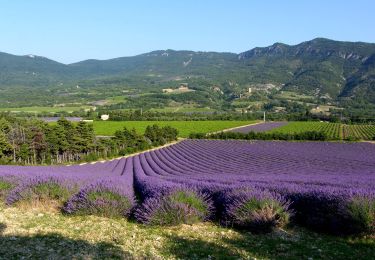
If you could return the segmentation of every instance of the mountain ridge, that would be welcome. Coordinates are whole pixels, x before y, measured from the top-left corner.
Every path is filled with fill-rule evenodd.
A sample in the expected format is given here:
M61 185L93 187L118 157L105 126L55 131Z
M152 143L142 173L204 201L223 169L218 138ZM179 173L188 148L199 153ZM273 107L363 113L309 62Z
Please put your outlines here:
M355 99L360 98L375 104L375 43L336 41L324 38L316 38L294 45L290 45L278 42L266 47L256 47L242 53L178 50L158 50L133 56L128 56L102 60L90 59L68 64L60 63L41 56L33 55L25 55L19 56L0 52L0 87L19 86L29 87L38 86L55 86L62 83L77 84L81 81L94 82L99 79L129 79L153 78L149 81L161 83L176 78L186 79L199 78L206 81L208 85L218 85L230 92L236 91L234 86L246 87L258 84L272 84L285 90L289 90L326 97L333 100L343 98Z

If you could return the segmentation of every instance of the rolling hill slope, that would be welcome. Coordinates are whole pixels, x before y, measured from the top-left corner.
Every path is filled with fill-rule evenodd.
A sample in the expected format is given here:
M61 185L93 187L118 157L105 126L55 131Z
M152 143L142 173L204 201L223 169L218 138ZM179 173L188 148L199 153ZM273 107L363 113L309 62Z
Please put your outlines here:
M17 56L0 52L0 88L20 87L57 87L63 84L77 84L82 81L87 82L89 86L94 85L98 82L104 87L108 84L113 85L121 85L125 81L132 81L135 86L140 85L153 89L155 82L160 85L164 82L200 80L205 82L201 87L220 86L228 95L237 89L253 86L260 88L271 84L279 89L290 90L323 98L330 100L361 99L375 104L375 44L359 42L342 42L319 38L292 46L280 43L276 43L269 47L255 48L239 54L229 53L182 51L167 50L156 51L131 57L125 57L107 60L88 60L66 65L38 56Z

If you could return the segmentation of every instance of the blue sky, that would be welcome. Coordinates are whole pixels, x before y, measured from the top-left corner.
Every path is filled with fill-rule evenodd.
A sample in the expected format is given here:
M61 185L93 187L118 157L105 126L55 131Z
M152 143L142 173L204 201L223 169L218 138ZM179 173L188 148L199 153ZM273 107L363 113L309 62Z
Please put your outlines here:
M151 1L141 0L136 1L94 0L0 0L0 51L19 55L34 54L44 56L65 63L69 63L91 58L102 59L136 55L154 50L167 49L205 51L225 51L238 53L255 47L267 46L277 42L293 44L319 37L323 37L339 40L375 42L374 17L375 1L357 0L318 0L310 1L296 0L282 1L270 0L266 1L250 0L155 0Z

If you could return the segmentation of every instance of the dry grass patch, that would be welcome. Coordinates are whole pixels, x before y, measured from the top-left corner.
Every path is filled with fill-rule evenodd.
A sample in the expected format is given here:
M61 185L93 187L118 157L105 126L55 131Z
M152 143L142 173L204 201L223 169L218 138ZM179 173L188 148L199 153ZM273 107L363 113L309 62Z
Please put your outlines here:
M310 257L314 259L324 258L331 259L338 258L369 259L373 258L375 250L375 241L372 237L362 238L338 238L312 233L302 229L291 228L264 235L259 235L221 227L212 223L205 223L190 225L181 225L174 227L149 227L123 219L115 219L93 216L65 216L53 210L46 210L44 206L39 208L4 207L0 205L0 259L28 258L47 259L128 259L144 257L170 259L208 259L212 258L255 259L270 259L274 258L295 259L306 259Z

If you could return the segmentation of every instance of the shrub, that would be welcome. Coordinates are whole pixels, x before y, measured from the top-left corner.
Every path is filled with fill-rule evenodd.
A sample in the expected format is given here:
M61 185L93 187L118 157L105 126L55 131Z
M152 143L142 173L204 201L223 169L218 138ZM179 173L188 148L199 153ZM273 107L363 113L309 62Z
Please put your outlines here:
M241 229L245 229L257 233L267 233L285 225L289 222L290 213L289 208L290 203L278 196L265 191L253 190L246 189L248 190L239 190L230 192L224 195L225 196L224 203L224 222L227 226L228 224Z
M351 233L371 233L375 232L375 198L359 197L355 197L348 203L347 208L347 215L351 224L351 228L350 229Z
M295 213L293 219L297 223L316 231L338 235L349 235L372 232L374 231L375 211L375 200L369 197L357 195L353 196L348 195L343 191L331 189L312 190L303 192L301 190L283 194L293 203L291 207Z
M212 204L210 199L207 195L190 190L175 190L159 198L150 198L145 201L140 208L137 209L135 215L138 220L143 223L153 225L167 225L190 224L204 221L210 216L211 212Z
M110 181L100 181L81 190L66 202L63 208L63 212L68 214L85 215L94 215L106 217L125 217L129 216L134 204L134 199L131 191L127 191L128 187L125 185L117 184Z
M225 140L229 139L250 140L302 140L321 141L328 140L328 136L323 132L313 131L309 131L298 133L289 133L291 134L285 133L275 132L271 133L265 132L251 132L246 133L234 132L221 132L213 134L208 135L201 133L193 133L189 135L189 139L221 139Z
M208 138L207 135L208 134L202 133L190 133L189 136L190 139L203 139Z
M7 194L14 186L13 184L7 181L0 179L0 199L2 200Z
M6 205L11 205L20 201L33 202L40 202L55 201L61 203L65 201L71 196L72 192L72 187L68 185L61 180L56 178L44 178L40 177L35 179L30 179L19 185L8 194L6 201Z

